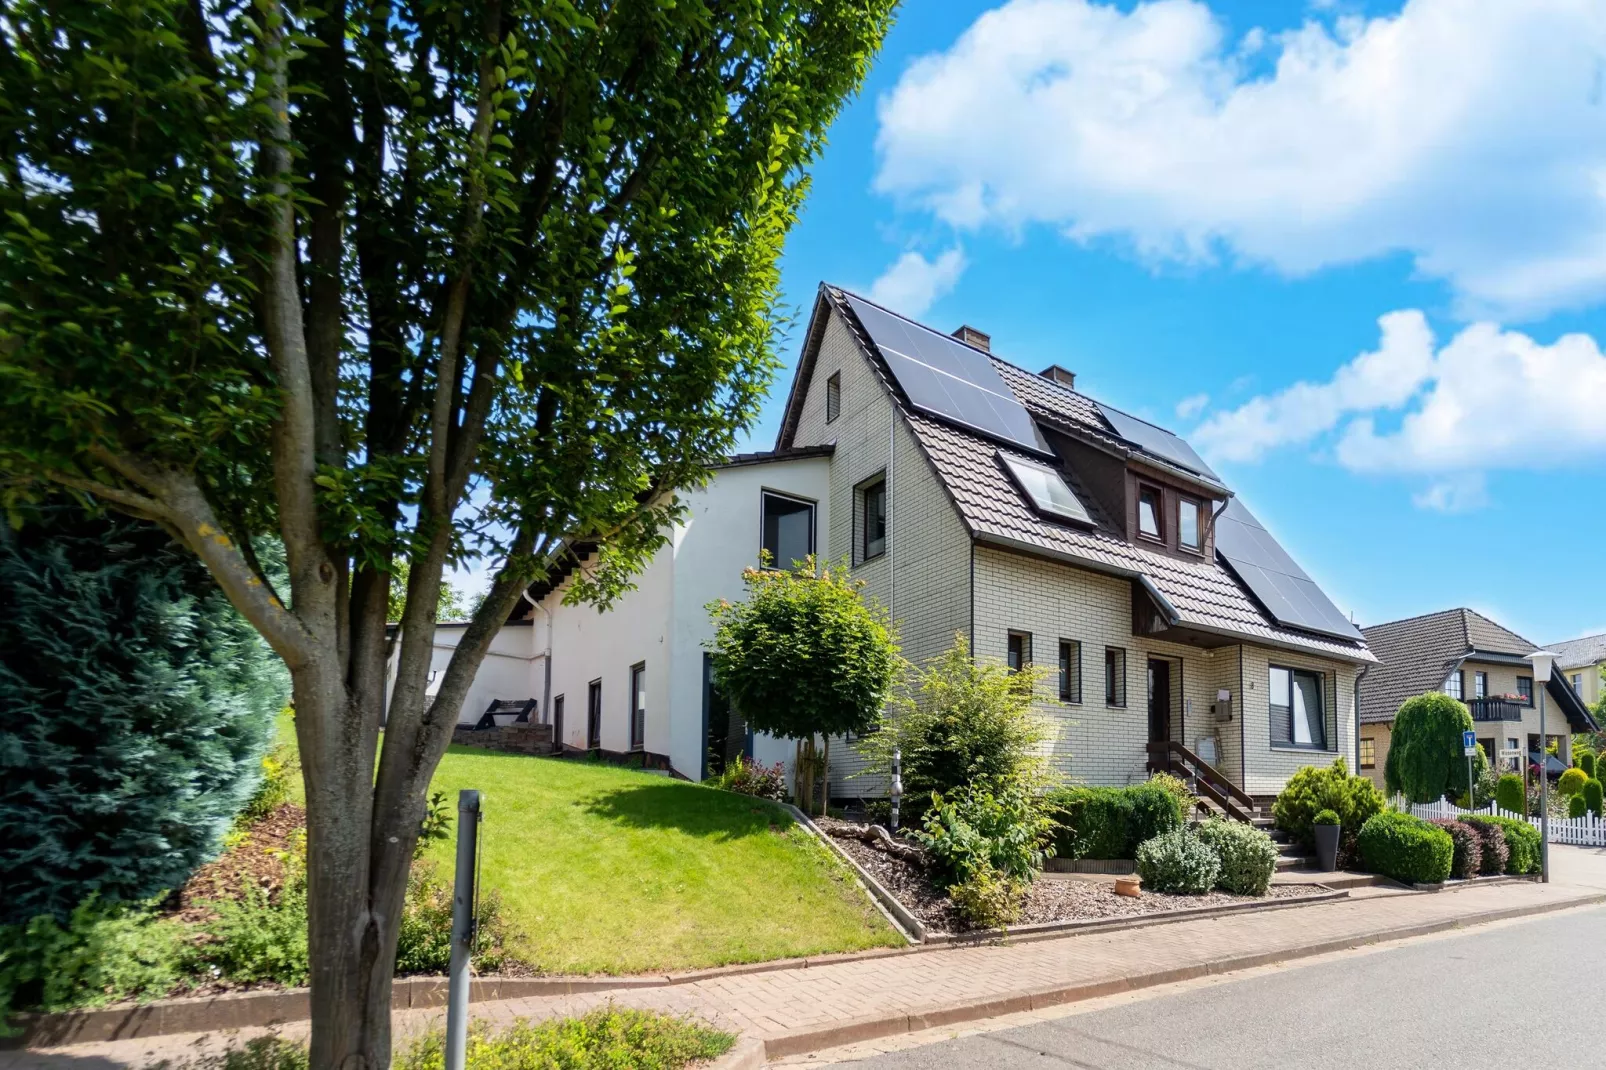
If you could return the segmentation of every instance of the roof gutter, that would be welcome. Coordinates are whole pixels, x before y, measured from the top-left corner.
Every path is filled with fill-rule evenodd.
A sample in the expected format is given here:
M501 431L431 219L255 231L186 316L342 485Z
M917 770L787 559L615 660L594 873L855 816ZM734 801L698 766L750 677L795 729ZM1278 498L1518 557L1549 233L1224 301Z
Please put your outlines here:
M1182 618L1168 598L1157 588L1146 574L1139 573L1136 578L1167 620L1168 625L1174 627L1182 623Z

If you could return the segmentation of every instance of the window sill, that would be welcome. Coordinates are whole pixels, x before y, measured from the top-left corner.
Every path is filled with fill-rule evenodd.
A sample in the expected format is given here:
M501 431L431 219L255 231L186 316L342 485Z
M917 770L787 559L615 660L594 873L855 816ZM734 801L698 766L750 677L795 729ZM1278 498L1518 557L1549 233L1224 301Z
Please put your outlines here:
M1145 533L1139 532L1136 539L1140 542L1150 544L1164 548L1169 547L1163 536L1158 536Z
M1061 695L1058 700L1061 705L1071 705L1078 706L1082 705L1082 701L1078 698L1068 698Z
M1112 703L1107 701L1105 704L1105 708L1110 709L1119 709L1123 710L1128 708L1128 704L1124 702L1120 703Z
M855 563L854 567L858 567L882 559L885 555L885 550L875 554L867 556L861 558Z
M1293 744L1273 744L1268 748L1274 752L1278 751L1296 753L1325 753L1338 754L1337 748L1329 748L1325 746Z

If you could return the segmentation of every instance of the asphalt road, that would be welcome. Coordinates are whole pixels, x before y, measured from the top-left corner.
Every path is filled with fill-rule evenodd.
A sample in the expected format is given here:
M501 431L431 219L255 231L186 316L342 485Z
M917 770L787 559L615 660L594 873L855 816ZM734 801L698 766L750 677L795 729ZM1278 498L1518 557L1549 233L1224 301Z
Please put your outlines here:
M1606 907L1423 941L1143 1000L1136 1003L894 1052L838 1065L879 1070L1059 1070L1250 1070L1294 1068L1317 1070L1506 1070L1519 1064L1565 1070L1606 1067L1606 1039L1598 982L1606 965L1606 913Z

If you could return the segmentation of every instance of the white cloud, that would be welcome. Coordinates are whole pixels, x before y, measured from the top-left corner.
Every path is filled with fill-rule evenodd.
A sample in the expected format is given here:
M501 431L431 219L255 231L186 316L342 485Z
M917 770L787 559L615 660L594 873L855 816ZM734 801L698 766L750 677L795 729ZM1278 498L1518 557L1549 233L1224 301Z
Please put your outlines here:
M1052 225L1078 240L1120 238L1151 259L1208 260L1222 252L1295 274L1405 250L1423 274L1448 280L1471 309L1526 315L1606 296L1606 6L1597 0L1410 0L1397 15L1372 19L1315 17L1294 31L1228 40L1223 24L1198 0L1154 0L1127 11L1082 0L1013 0L981 16L948 50L918 59L880 102L878 189L923 207L959 227Z
M1210 398L1207 393L1191 395L1179 401L1175 407L1175 413L1180 419L1190 420L1202 413L1209 404Z
M1380 317L1381 340L1377 349L1354 358L1325 383L1299 383L1273 395L1257 397L1235 409L1211 415L1192 435L1206 454L1226 460L1253 461L1277 446L1330 445L1338 462L1351 471L1426 475L1434 481L1414 499L1421 507L1460 512L1487 503L1484 472L1500 469L1540 469L1606 457L1606 356L1591 336L1568 334L1547 345L1491 323L1472 323L1439 349L1421 311L1405 310Z
M944 251L933 262L915 251L905 252L874 281L868 295L873 301L912 318L919 318L939 299L951 292L966 267L966 260L961 249L957 247Z

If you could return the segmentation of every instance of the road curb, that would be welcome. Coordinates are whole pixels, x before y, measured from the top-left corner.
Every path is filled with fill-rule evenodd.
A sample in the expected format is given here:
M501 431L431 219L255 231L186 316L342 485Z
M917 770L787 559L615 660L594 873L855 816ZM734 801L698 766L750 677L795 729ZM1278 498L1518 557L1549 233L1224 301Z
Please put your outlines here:
M928 1010L864 1017L821 1028L765 1038L765 1057L772 1060L912 1032L1086 1001L1116 994L1328 954L1337 951L1392 942L1454 930L1606 903L1606 892L1552 903L1490 910L1455 918L1420 923L1282 950L1230 957L1186 966L940 1006Z
M743 1037L738 1039L732 1049L707 1066L706 1070L761 1070L766 1060L765 1047L761 1040Z

